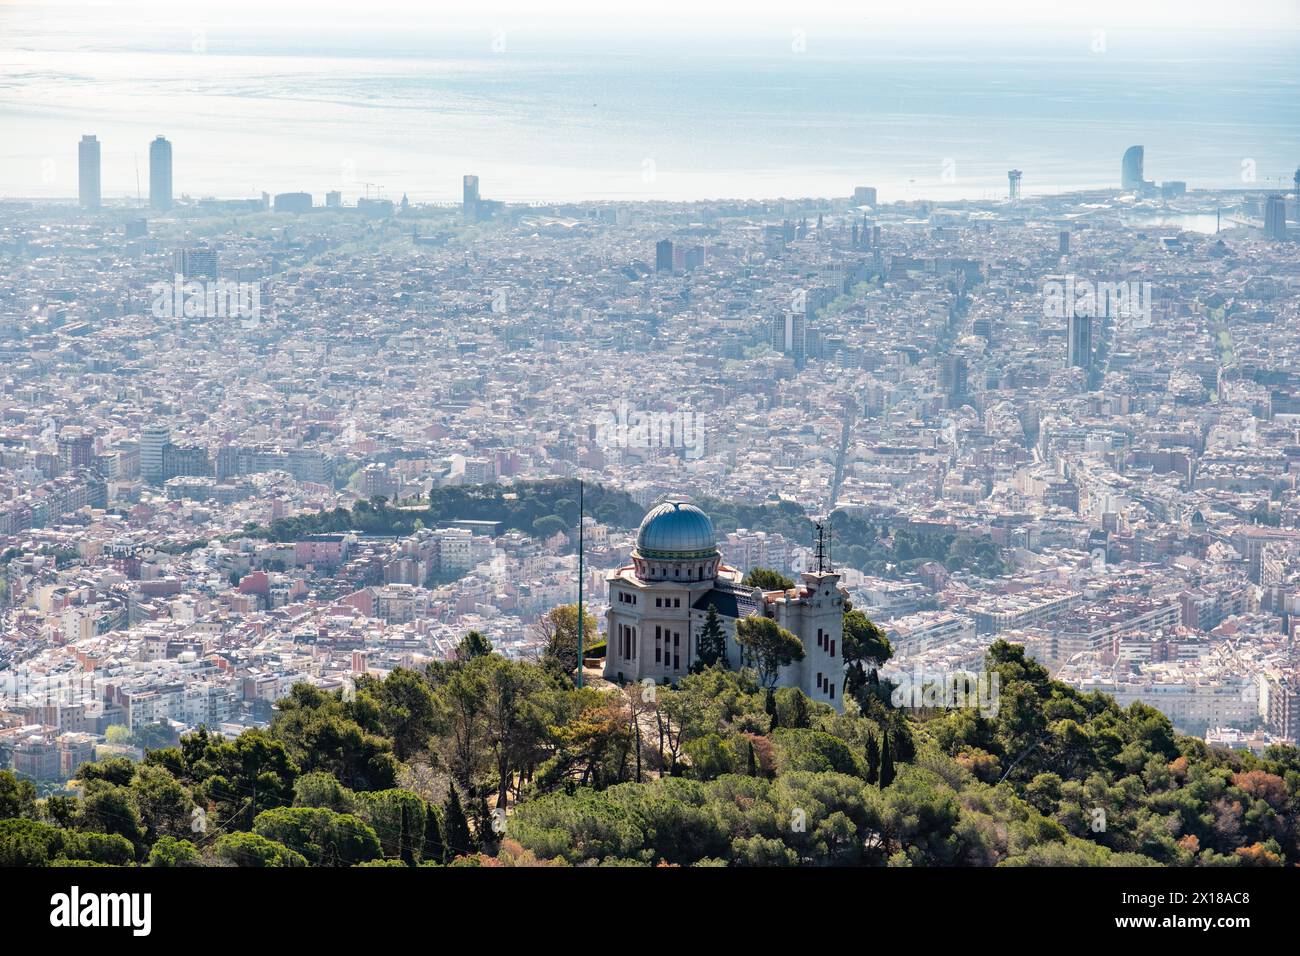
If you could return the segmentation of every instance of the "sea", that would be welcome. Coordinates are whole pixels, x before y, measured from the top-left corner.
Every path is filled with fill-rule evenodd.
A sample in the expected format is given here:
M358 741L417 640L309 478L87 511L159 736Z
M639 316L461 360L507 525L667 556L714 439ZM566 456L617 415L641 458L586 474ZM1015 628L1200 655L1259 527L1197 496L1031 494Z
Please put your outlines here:
M1185 181L1189 188L1288 188L1300 160L1300 30L1211 31L1072 27L1023 31L888 31L782 22L673 29L671 24L590 26L580 22L439 20L438 4L368 18L362 3L337 22L305 5L275 16L168 5L0 2L0 198L73 198L77 189L77 142L87 133L100 139L105 201L148 199L149 142L160 133L173 145L175 194L236 199L286 191L341 191L346 202L365 196L425 202L457 202L464 173L478 174L483 197L507 201L767 199L851 195L855 186L876 186L881 201L1004 197L1009 169L1020 169L1024 195L1118 186L1121 156L1131 144L1145 145L1147 179Z

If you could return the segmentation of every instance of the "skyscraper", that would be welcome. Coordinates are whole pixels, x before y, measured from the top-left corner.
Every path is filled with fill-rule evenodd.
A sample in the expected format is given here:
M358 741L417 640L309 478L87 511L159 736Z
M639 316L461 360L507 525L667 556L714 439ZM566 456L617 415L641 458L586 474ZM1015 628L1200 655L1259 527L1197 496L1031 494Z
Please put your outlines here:
M157 484L162 482L164 475L164 450L170 440L170 428L165 424L154 424L143 428L139 446L140 475L146 482Z
M1067 364L1072 367L1079 367L1090 373L1092 364L1091 320L1088 316L1075 314L1069 317L1068 326Z
M477 175L464 175L463 180L463 217L465 222L470 223L477 222L479 217L479 179Z
M944 357L939 369L939 386L951 405L958 405L966 395L968 389L969 369L968 361L964 355L954 353Z
M88 209L98 209L101 205L101 159L100 144L95 135L83 135L79 145L79 201L81 206Z
M1286 201L1284 195L1280 194L1268 195L1265 203L1264 216L1264 226L1266 235L1270 238L1277 240L1284 240L1287 234L1286 225Z
M1059 255L1069 255L1070 251L1070 240L1071 234L1069 230L1061 230L1059 234Z
M1144 146L1130 146L1123 155L1121 185L1124 190L1142 190L1144 186Z
M663 272L671 272L673 268L673 261L674 253L673 244L670 239L662 239L656 245L656 271Z
M1021 185L1022 171L1018 169L1013 169L1008 171L1009 187L1009 199L1013 201L1019 200L1021 195Z
M805 366L807 351L806 313L792 311L775 314L772 319L770 342L774 350L790 355L793 359L796 368L801 369Z
M150 204L153 209L163 211L170 209L173 203L172 149L169 141L161 134L151 143L149 152L150 166Z

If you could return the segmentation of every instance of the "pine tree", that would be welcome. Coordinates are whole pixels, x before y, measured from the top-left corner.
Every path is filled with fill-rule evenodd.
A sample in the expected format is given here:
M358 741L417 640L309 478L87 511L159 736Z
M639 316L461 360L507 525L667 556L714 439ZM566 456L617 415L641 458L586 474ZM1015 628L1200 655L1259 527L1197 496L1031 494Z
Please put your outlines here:
M698 636L696 653L697 660L693 668L696 672L720 663L724 667L729 667L726 635L714 604L710 604L705 621Z
M893 755L891 751L889 731L885 731L882 736L880 759L879 785L882 790L886 788L892 783L896 776Z
M490 640L477 630L470 630L457 646L457 659L463 661L489 655L493 652L493 646Z
M866 760L867 770L866 781L870 784L876 784L879 778L881 756L879 746L874 734L868 734L866 745Z
M445 813L444 834L444 861L450 863L458 856L470 853L472 841L467 817L464 811L454 783L450 788Z

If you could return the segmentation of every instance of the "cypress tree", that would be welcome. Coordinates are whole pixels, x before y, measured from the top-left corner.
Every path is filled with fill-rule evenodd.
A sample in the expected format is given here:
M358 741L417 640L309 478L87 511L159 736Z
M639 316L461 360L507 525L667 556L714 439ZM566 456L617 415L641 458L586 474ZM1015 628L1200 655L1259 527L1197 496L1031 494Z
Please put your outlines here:
M896 758L899 762L906 763L913 761L915 757L915 745L909 728L905 719L900 719L895 723L894 730L895 745L894 749Z
M882 736L880 760L879 787L883 790L892 783L896 776L893 755L891 751L889 732L885 731Z
M779 727L779 717L774 688L768 687L766 692L765 703L765 711L770 718L769 733Z
M800 689L795 688L791 695L791 726L795 728L807 728L811 725L808 705L808 699Z
M492 814L488 806L486 793L482 793L476 805L476 810L474 831L477 835L477 849L495 848L495 831L492 826L493 822Z
M471 852L471 836L467 819L454 783L450 788L445 812L444 831L444 861L449 863L457 857Z
M406 800L401 800L400 805L401 820L400 824L399 855L402 862L409 866L414 866L416 862L413 835L413 828L414 822L412 818L411 809Z
M726 634L723 628L715 605L711 603L697 641L697 660L692 669L697 672L720 663L724 667L729 667L726 642Z
M422 861L429 862L443 862L445 851L442 834L442 828L438 810L434 805L426 803L424 839Z
M758 771L755 751L752 740L748 741L747 762L747 774L752 777L758 776Z
M874 734L868 734L866 745L866 760L867 770L866 781L870 784L876 784L879 778L881 754L876 738Z

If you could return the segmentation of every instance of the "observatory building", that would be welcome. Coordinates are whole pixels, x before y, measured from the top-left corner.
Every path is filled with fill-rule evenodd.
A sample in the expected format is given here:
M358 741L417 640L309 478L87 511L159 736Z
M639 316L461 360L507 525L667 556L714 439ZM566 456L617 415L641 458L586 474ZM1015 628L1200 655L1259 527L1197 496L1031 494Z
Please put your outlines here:
M610 608L607 614L608 647L604 674L609 680L671 682L689 673L697 656L698 636L711 606L715 608L727 637L726 665L739 670L743 656L735 638L736 622L748 616L766 616L796 635L803 643L805 658L780 669L776 686L798 687L809 697L842 709L844 678L842 635L845 594L839 587L840 576L828 568L803 573L799 585L787 591L767 591L742 585L742 573L722 563L711 520L702 510L686 502L669 500L650 509L640 525L630 563L608 574Z

